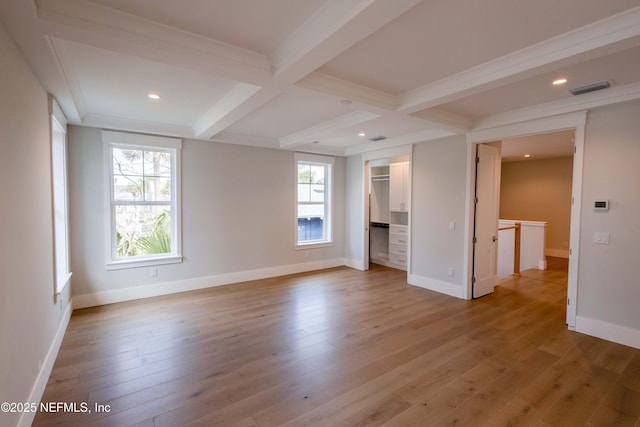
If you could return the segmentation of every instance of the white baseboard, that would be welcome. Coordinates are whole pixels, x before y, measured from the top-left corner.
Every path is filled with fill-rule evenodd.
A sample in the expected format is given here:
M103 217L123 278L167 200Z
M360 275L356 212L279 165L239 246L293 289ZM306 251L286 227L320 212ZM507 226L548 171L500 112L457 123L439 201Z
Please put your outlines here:
M640 330L627 327L591 318L581 316L577 316L575 330L582 333L635 348L640 349Z
M39 404L42 398L61 345L72 314L73 305L70 300L63 314L58 328L44 360L42 366L30 393L29 397L25 402L35 403ZM19 427L28 427L32 425L36 412L27 411L22 413L17 425Z
M73 296L73 303L74 309L78 309L126 301L201 289L246 281L263 279L280 276L317 270L341 266L345 266L345 261L342 257L334 259L323 260L244 271L161 283L136 286L88 294Z
M464 299L463 287L459 285L435 279L413 274L408 275L408 283L412 285L420 287L451 296L462 299Z
M567 249L556 249L546 248L545 251L545 255L547 256L563 258L569 258L569 250Z

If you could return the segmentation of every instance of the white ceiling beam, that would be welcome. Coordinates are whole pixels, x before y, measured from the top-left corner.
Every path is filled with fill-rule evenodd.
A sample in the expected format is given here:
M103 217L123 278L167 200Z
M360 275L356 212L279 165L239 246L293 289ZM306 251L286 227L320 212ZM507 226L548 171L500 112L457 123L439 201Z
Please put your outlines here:
M471 120L467 117L437 108L434 107L426 110L422 110L410 115L425 120L434 126L454 133L465 133L471 129Z
M364 86L315 71L306 76L297 82L295 85L303 88L332 95L340 98L394 112L397 107L397 97L391 94Z
M349 156L367 152L420 143L442 138L453 135L453 133L438 129L429 129L426 130L386 139L384 141L362 144L345 148L344 155Z
M540 104L490 116L483 119L475 123L473 127L473 132L477 131L507 125L583 111L614 104L624 102L640 99L640 83L636 83L623 86L609 88L595 92L574 96L566 99Z
M263 85L271 79L271 65L267 56L231 45L206 37L164 25L110 8L96 4L79 0L37 0L37 12L44 32L52 36L104 48L113 51L141 57L213 74L233 80Z
M331 132L353 126L380 117L380 115L364 111L355 111L333 119L280 138L280 148L288 148L311 143L315 140L319 140L325 135Z
M328 0L325 4L284 40L271 56L273 67L273 76L276 81L283 84L290 84L294 83L351 47L420 2L421 0Z
M402 95L398 111L406 113L412 113L471 95L515 80L519 74L596 49L640 35L640 6L631 9L515 52L440 80L406 92Z
M193 131L196 137L200 139L209 139L257 109L258 108L276 97L279 93L276 91L245 83L238 83L193 125Z

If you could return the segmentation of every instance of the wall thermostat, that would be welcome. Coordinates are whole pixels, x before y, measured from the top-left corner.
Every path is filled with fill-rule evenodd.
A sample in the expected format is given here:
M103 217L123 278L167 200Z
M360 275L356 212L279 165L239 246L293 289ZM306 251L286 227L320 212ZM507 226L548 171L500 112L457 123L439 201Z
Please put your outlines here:
M604 212L609 210L609 200L596 200L594 203L594 211L597 211Z

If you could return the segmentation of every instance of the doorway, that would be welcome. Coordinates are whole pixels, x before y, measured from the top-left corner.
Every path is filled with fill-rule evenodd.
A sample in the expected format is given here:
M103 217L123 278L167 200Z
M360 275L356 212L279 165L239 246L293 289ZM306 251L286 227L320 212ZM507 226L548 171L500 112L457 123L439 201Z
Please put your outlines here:
M567 311L566 319L570 329L575 329L577 286L577 275L579 259L578 254L579 240L581 189L584 140L584 131L586 120L586 112L569 115L480 131L473 132L467 135L469 166L469 182L467 194L468 214L467 240L469 249L467 253L467 288L464 297L468 299L474 298L474 285L477 280L473 277L477 268L491 269L489 263L494 263L498 259L492 256L482 260L476 256L476 249L474 243L477 233L483 233L489 235L489 232L497 231L497 217L490 224L491 230L481 230L482 225L476 223L475 208L476 171L475 154L478 144L494 141L565 130L571 130L575 132L575 138L571 192L572 196L569 247L569 262L567 292ZM494 276L493 286L497 283L497 277ZM482 266L478 266L479 261L486 264ZM482 185L477 190L482 191Z
M368 270L371 263L403 270L410 272L411 178L411 147L408 146L363 155L364 199L364 215L363 264L364 270Z

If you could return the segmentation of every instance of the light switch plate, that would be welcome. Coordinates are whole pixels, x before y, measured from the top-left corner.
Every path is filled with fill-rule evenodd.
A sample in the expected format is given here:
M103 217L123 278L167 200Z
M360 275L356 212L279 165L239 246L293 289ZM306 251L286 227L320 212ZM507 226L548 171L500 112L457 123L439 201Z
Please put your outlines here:
M609 244L609 233L607 232L595 232L594 235L594 243L599 244Z

